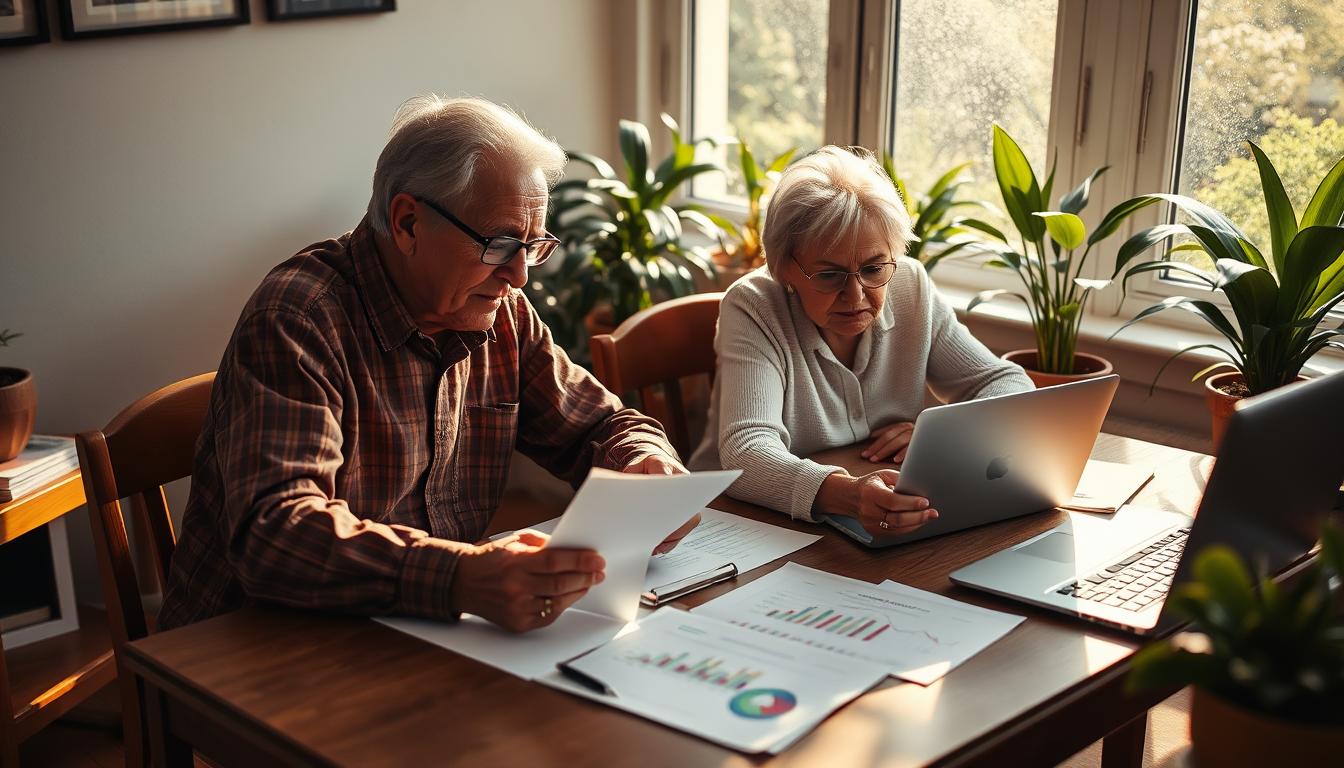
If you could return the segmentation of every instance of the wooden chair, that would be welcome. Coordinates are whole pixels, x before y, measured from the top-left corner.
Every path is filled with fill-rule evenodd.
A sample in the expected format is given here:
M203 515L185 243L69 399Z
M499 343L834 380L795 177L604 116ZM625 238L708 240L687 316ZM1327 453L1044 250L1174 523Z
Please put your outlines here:
M125 643L146 637L156 624L146 613L119 499L129 498L152 556L154 576L160 585L165 584L176 540L163 486L192 473L195 444L205 419L216 373L210 372L174 383L139 399L115 417L104 429L80 433L76 440L102 584L106 602L122 702L125 752L128 767L147 764L140 698L133 675L124 670L122 654Z
M593 335L590 342L594 374L609 389L619 395L634 391L639 394L641 409L661 419L675 448L685 461L694 447L690 441L689 415L686 410L681 383L683 379L706 373L712 383L716 366L714 341L722 293L707 293L671 300L642 311L629 318L610 334ZM660 384L665 407L660 405L657 388Z

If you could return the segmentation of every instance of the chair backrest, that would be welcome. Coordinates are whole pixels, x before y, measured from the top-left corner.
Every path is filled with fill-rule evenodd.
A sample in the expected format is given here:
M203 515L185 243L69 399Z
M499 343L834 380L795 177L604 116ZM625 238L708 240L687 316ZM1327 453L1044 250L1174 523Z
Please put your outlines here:
M98 562L108 609L109 626L118 660L123 643L146 637L149 627L129 545L120 499L129 498L137 511L153 557L155 575L160 585L166 584L168 568L176 542L163 485L192 474L195 444L206 416L215 374L211 372L177 382L139 399L120 413L104 429L80 433L76 440Z
M649 411L656 387L661 385L666 404L662 417L673 445L684 458L689 458L690 449L689 422L680 385L682 379L702 374L714 377L716 365L714 341L722 293L707 293L671 300L642 311L629 318L610 334L594 335L590 341L595 376L610 390L620 395L633 391L638 393L643 408Z

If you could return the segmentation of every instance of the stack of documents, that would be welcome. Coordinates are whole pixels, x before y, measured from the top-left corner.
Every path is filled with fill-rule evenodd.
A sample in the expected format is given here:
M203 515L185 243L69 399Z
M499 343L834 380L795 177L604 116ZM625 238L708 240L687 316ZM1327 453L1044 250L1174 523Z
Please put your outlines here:
M9 501L36 490L49 482L78 468L78 459L74 439L65 437L40 435L33 435L21 453L13 459L0 464L0 502Z
M1094 460L1088 460L1074 496L1063 508L1076 511L1113 513L1130 500L1154 475L1154 471L1150 466L1125 464Z

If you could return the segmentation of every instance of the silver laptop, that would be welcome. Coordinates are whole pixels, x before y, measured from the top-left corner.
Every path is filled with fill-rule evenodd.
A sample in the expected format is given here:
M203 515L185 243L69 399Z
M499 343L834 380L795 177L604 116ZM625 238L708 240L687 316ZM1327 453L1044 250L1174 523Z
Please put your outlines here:
M827 516L827 522L868 547L882 547L916 541L1059 506L1072 498L1116 390L1120 377L1112 375L1058 386L928 408L918 415L895 490L928 498L940 516L910 533L896 536L873 536L855 517Z
M1250 562L1263 565L1269 573L1279 573L1309 553L1319 539L1323 517L1337 503L1344 472L1344 443L1339 430L1344 421L1344 374L1336 374L1272 391L1239 408L1232 418L1195 518L1138 506L1126 506L1110 518L1071 512L1067 523L950 574L953 582L1141 634L1166 632L1177 620L1163 612L1168 591L1185 580L1192 565L1183 555L1216 543L1231 546Z

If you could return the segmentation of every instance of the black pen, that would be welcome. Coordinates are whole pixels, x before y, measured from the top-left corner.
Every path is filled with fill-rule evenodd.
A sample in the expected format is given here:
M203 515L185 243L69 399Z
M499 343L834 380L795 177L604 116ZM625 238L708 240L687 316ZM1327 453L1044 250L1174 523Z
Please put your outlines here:
M566 662L557 662L556 667L565 677L594 692L614 697L616 696L616 692L603 682L594 677L571 666Z

